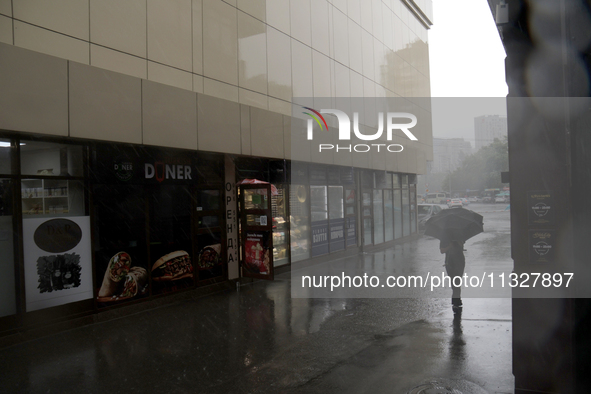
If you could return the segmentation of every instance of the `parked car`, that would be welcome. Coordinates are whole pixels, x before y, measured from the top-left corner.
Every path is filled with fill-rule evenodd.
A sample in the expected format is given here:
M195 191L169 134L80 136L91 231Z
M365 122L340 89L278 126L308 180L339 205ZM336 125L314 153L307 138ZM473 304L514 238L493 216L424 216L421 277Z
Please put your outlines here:
M487 196L482 199L483 204L484 203L494 203L495 201L495 199L493 197Z
M448 208L459 207L463 207L463 205L462 201L458 198L453 198L455 199L451 199L448 203Z
M471 197L469 197L468 200L469 201L472 203L476 203L481 201L480 200L479 197L473 196Z
M461 199L463 205L465 206L470 204L470 201L466 198L460 198L460 201Z
M439 205L435 204L418 204L418 223L419 231L424 231L426 221L432 216L440 212L443 209Z
M494 203L507 203L508 201L507 197L505 196L497 196L496 195Z

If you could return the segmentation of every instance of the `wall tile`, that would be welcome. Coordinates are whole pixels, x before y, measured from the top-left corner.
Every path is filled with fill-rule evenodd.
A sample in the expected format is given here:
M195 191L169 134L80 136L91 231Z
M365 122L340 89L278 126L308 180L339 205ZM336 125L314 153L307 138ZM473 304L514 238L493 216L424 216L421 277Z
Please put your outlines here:
M313 68L313 89L314 97L331 97L330 72L330 67L329 58L323 54L313 50L312 52Z
M266 25L262 22L242 12L238 12L238 32L239 86L248 89L261 93L266 94L268 82L267 75L267 44Z
M291 116L292 112L292 104L289 102L273 98L274 97L269 97L268 99L269 105L269 109L270 111L280 113L287 116Z
M143 144L190 149L197 149L197 93L145 80L142 83L142 103L143 137Z
M89 41L89 2L76 0L54 0L50 1L36 0L17 0L13 2L13 12L14 18L44 28L84 40Z
M346 66L349 66L349 48L348 35L349 31L348 26L348 20L347 16L337 9L333 9L333 32L332 32L334 39L334 59Z
M350 71L351 87L351 97L364 97L364 92L363 79L364 79L361 74L352 71L351 73Z
M254 107L265 109L268 109L268 96L245 89L239 88L239 100L240 104L248 105Z
M261 21L266 22L266 0L237 0L237 8L243 11L253 17Z
M91 45L91 56L90 54L91 65L97 67L145 79L147 78L147 61L144 59L92 44Z
M12 0L0 0L0 14L11 17L12 15Z
M361 25L361 4L366 2L365 1L357 0L348 0L347 5L347 14L349 18L359 25Z
M374 47L373 43L374 39L369 33L362 29L362 55L363 75L368 78L374 80L375 78L375 70L374 63L375 65L374 56Z
M13 43L13 22L11 18L1 15L0 16L0 42L12 45Z
M204 94L223 99L231 101L238 102L239 100L238 87L214 80L208 78L204 78Z
M292 65L293 97L313 97L312 65L312 49L293 39L291 40L292 60Z
M313 9L311 13L311 28L312 34L311 39L313 48L328 56L330 55L329 32L329 12L328 10L329 6L326 0L315 0L313 4Z
M237 103L205 95L198 94L197 100L198 138L198 143L199 149L204 151L221 152L241 154L241 142L240 133L241 129L240 114L240 105Z
M89 63L89 43L41 28L14 20L14 41L16 46L77 62L87 64Z
M380 41L383 42L383 29L382 12L383 14L382 8L382 4L381 0L371 0L372 6L372 35Z
M336 97L351 97L350 84L350 69L337 62L335 65L335 75L336 93Z
M204 93L204 79L202 76L193 74L193 91L196 92L200 93Z
M147 49L146 28L146 0L130 0L126 1L114 0L90 0L90 38L91 42L130 54L145 58Z
M81 64L69 62L69 98L70 136L73 137L132 143L142 143L141 114L141 80L137 78Z
M148 59L160 63L172 66L187 71L192 71L192 26L191 22L192 10L192 4L191 0L147 0L147 23Z
M250 119L250 107L246 105L240 105L240 118L241 152L244 155L251 155Z
M193 84L192 73L184 71L164 65L148 61L148 79L152 81L161 83L192 91L193 89Z
M30 132L64 136L68 136L68 68L67 61L9 45L0 43L0 92L0 129Z
M349 49L349 65L351 69L362 74L363 70L363 61L362 57L363 55L362 48L362 30L360 26L352 21L353 20L348 20L348 27Z
M291 32L290 7L290 0L266 0L266 20L267 24L289 35Z
M288 36L273 28L267 27L267 53L268 75L268 95L285 100L290 101L292 96L292 81L291 40Z
M205 0L203 4L203 54L204 76L238 86L238 47L237 24L237 10L229 5L219 1L209 0Z
M309 46L311 46L311 0L291 0L290 5L291 31L291 36Z
M361 24L362 28L371 34L373 34L373 21L372 4L372 0L360 0L360 16Z
M266 110L257 108L251 108L250 112L251 134L251 141L252 155L256 156L278 158L283 158L284 154L283 149L284 145L283 138L283 115Z
M193 27L192 25L193 43L193 73L203 75L203 0L192 0L192 19Z

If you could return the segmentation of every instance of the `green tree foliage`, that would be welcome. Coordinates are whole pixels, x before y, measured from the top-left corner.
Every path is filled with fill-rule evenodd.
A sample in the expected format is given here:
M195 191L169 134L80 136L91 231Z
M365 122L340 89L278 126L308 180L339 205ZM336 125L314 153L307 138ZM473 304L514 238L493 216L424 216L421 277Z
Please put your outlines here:
M450 177L451 175L451 183L452 193L463 195L466 190L482 190L492 188L501 188L505 185L501 183L501 172L508 171L508 145L506 137L503 141L495 139L493 143L480 149L478 152L465 158L461 164L452 174L448 174L440 186L449 193Z

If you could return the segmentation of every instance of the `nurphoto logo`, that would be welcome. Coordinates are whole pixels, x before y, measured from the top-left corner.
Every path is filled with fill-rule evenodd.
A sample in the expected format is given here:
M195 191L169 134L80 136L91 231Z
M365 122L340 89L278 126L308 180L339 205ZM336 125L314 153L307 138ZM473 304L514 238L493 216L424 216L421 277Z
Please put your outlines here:
M353 140L357 139L363 141L374 141L381 138L385 128L387 141L392 141L393 134L395 130L400 130L412 141L418 140L413 133L409 130L417 124L417 117L411 113L401 112L387 112L385 116L383 112L378 112L378 126L377 131L373 134L362 134L359 128L359 116L358 112L353 112ZM328 126L326 121L322 114L331 114L337 117L338 123L338 137L340 141L352 141L351 124L349 116L343 111L335 109L322 109L318 111L309 107L302 107L311 112L302 112L312 118L307 120L307 140L314 140L314 120L319 126L321 131L328 130ZM371 143L351 144L325 144L323 143L318 145L319 152L328 151L368 152L374 150L378 152L383 151L394 153L403 151L404 147L400 144ZM401 119L411 120L410 122L400 123ZM385 121L386 127L383 126Z

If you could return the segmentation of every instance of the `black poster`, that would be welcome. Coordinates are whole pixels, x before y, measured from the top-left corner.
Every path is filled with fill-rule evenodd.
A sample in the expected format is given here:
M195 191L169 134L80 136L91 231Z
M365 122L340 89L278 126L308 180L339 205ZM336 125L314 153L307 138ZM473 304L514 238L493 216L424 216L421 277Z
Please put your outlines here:
M330 253L334 252L344 250L345 246L345 219L330 219Z
M530 263L548 263L554 261L554 250L556 241L555 230L529 230Z
M312 252L311 250L312 257L314 257L329 253L328 223L327 219L322 221L312 222L311 228L312 232Z
M554 225L554 216L553 195L552 191L529 191L527 196L528 206L527 208L528 212L528 225Z

